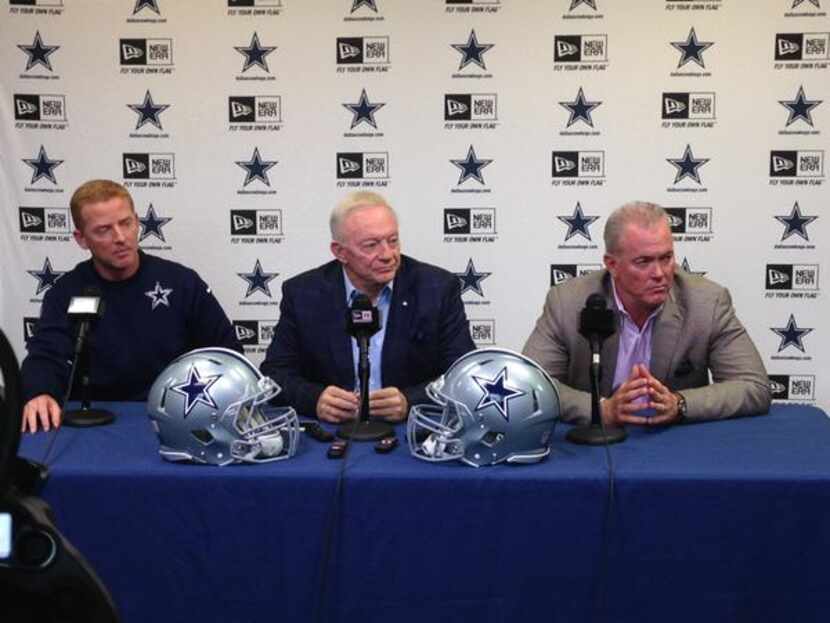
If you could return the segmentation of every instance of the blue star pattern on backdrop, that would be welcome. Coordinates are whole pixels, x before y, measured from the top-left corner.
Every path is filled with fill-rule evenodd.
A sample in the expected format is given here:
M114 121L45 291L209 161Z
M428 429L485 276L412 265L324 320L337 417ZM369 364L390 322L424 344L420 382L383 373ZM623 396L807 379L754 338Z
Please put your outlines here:
M700 276L705 276L706 271L693 271L687 257L684 256L680 266L683 271L690 274Z
M53 271L50 258L46 256L43 266L41 270L28 270L27 272L38 281L37 289L35 294L38 295L42 292L49 289L56 283L58 279L64 275L66 271Z
M682 53L678 65L679 69L689 62L692 61L702 68L706 68L701 54L715 43L713 42L699 42L694 27L692 27L685 41L675 42L670 42L673 47Z
M377 14L378 10L376 3L376 0L353 0L351 9L350 13L353 13L358 10L361 6L365 6Z
M152 235L164 242L166 242L162 229L165 225L171 221L172 217L158 217L151 202L148 208L146 215L139 218L141 230L139 238L139 242Z
M247 298L256 291L260 291L270 298L272 297L268 284L280 274L278 273L269 273L263 271L260 260L257 258L253 272L247 273L237 273L237 275L248 283L248 287L245 296Z
M460 71L469 64L473 63L477 65L482 69L486 70L486 66L482 55L495 46L492 44L479 44L474 28L471 32L465 44L451 44L451 47L461 53L462 57L458 69Z
M789 114L786 127L801 119L813 128L813 123L811 111L823 102L823 100L807 100L802 84L799 88L794 100L779 100L779 103L787 109Z
M487 272L477 272L472 258L469 258L465 272L453 274L460 279L461 289L461 296L468 291L472 291L483 297L484 293L481 287L481 282L492 274Z
M809 224L816 220L819 216L806 216L802 215L798 202L795 202L788 216L775 215L774 218L786 227L781 239L783 241L790 237L791 235L796 234L806 241L810 240L806 228Z
M584 93L581 86L574 101L559 102L560 106L568 110L570 116L566 126L569 127L578 121L583 121L593 128L593 123L591 113L594 109L601 105L602 101L589 101L585 99Z
M817 8L821 8L820 5L820 0L793 0L793 3L791 8L793 9L797 7L803 3L803 2L808 1Z
M499 373L495 379L490 379L473 375L473 378L482 390L484 394L474 410L479 411L490 406L494 406L499 412L505 420L509 421L509 400L525 395L524 391L511 387L507 383L507 368L505 367Z
M264 183L265 185L270 187L270 182L267 173L278 161L272 161L262 160L257 146L255 147L250 161L235 161L235 163L246 171L246 178L242 186L246 186L254 180L257 179Z
M254 31L249 47L240 47L234 46L234 49L245 57L245 61L242 70L244 72L254 65L258 66L265 71L270 73L266 58L270 54L277 49L276 46L270 47L261 46L257 32Z
M36 65L40 65L53 72L53 69L49 57L61 46L48 46L43 43L40 33L36 31L32 45L18 45L17 47L27 55L27 61L25 71L28 71Z
M158 5L157 0L136 0L133 12L133 16L144 8L148 8L160 16L160 11Z
M465 181L470 178L474 179L484 186L485 182L480 171L494 161L491 159L478 159L475 152L473 145L471 144L465 159L452 159L449 161L461 171L457 185L461 185Z
M681 159L665 159L676 168L677 172L673 183L676 184L687 177L692 179L699 184L701 184L698 169L702 166L709 162L709 158L701 159L695 159L691 148L688 143Z
M791 314L786 327L772 327L770 330L777 334L782 339L777 350L780 352L789 346L793 346L802 352L806 352L802 340L806 335L813 331L813 328L799 328L794 318L794 314Z
M142 104L129 104L126 106L138 114L138 119L135 129L137 130L147 123L150 123L160 130L163 130L159 115L171 106L169 105L158 105L154 103L151 93L147 90Z
M591 8L595 11L597 11L596 0L572 0L569 8L569 12L573 10L580 5L583 4Z
M376 112L386 104L384 103L378 103L372 104L369 100L365 88L363 88L358 102L353 104L347 103L342 104L342 106L353 113L350 129L354 128L359 124L365 122L377 130L377 126L374 114Z
M145 292L145 296L149 297L152 302L151 310L155 310L158 306L162 305L169 308L170 304L168 299L169 295L173 293L173 288L165 288L160 285L160 282L157 281L153 290Z
M588 228L591 224L598 220L599 216L585 216L579 202L578 201L571 216L562 215L556 217L568 226L568 230L565 237L565 241L578 234L589 241L592 241Z
M177 385L171 386L170 390L185 397L185 405L183 417L186 418L197 404L201 403L213 409L218 409L218 406L210 393L210 389L222 376L221 374L217 375L201 377L195 365L189 369L187 381Z
M62 164L64 160L50 160L43 145L41 146L37 157L32 159L22 159L23 162L33 169L33 173L30 184L34 184L42 178L46 178L57 186L57 181L54 174L54 169Z

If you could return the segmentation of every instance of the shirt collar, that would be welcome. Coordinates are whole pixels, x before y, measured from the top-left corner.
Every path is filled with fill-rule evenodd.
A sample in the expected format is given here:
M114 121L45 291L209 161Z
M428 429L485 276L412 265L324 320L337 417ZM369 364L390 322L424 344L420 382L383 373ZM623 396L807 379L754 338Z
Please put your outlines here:
M613 276L611 278L612 291L615 303L618 309L628 321L633 323L633 320L625 308L618 294ZM650 314L642 327L645 329L662 310L666 303L663 303Z

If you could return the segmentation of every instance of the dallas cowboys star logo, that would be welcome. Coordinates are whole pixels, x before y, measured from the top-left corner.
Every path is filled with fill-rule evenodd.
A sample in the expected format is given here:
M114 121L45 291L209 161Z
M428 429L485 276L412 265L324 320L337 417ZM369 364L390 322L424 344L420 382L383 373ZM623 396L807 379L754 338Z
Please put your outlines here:
M788 216L783 216L777 215L773 217L785 226L785 230L782 236L781 241L785 240L795 233L806 241L810 240L806 228L809 224L816 220L819 216L806 216L802 215L798 202L795 202Z
M164 242L166 242L162 228L173 219L170 217L158 217L152 204L149 205L147 212L145 216L139 218L141 230L139 240L139 242L152 235Z
M574 101L559 102L560 106L569 111L570 116L566 126L569 127L578 121L583 121L593 128L591 113L597 107L603 103L599 101L589 101L585 99L584 93L581 86Z
M33 169L33 173L30 184L34 184L42 178L46 178L57 186L57 181L54 174L54 169L62 164L64 160L51 160L48 156L42 144L37 157L32 159L22 159L23 162Z
M385 103L378 103L372 104L369 100L365 88L363 88L358 102L353 104L347 103L342 104L343 107L350 111L353 115L350 128L351 129L364 122L368 124L377 130L377 126L374 115L377 111L385 105Z
M794 9L803 3L803 2L808 1L817 8L821 9L820 4L820 0L794 0L791 8Z
M569 8L569 12L573 11L577 7L582 4L584 4L589 7L596 11L597 9L596 4L596 0L572 0Z
M692 275L705 276L706 271L693 271L687 257L684 256L680 266L683 271Z
M571 216L565 215L557 216L557 219L564 223L569 227L565 237L565 241L578 234L589 241L592 241L588 228L591 224L599 219L599 216L585 216L579 202L578 201Z
M218 406L208 390L222 377L222 374L202 377L195 366L190 367L187 381L177 385L171 386L170 390L185 397L185 406L183 418L186 418L197 404L201 403L212 409L218 409Z
M484 293L481 287L481 282L492 274L488 272L477 272L474 265L472 258L469 258L465 272L453 274L460 280L461 290L460 294L462 295L468 291L472 291L483 297Z
M39 31L36 32L32 45L18 45L17 47L27 55L27 61L25 71L28 71L36 65L41 65L50 71L53 71L49 57L61 46L50 46L44 45Z
M478 159L475 152L474 147L470 144L466 158L462 160L451 159L450 162L455 166L461 170L457 185L461 185L465 181L470 178L474 179L484 186L485 182L480 171L494 161L491 159Z
M270 47L263 47L260 43L257 32L254 32L249 47L240 47L234 46L234 49L245 57L245 62L241 72L247 71L251 66L256 65L267 72L270 73L266 58L271 53L278 48L276 46Z
M505 420L509 421L509 400L517 398L527 393L516 388L510 387L507 383L507 368L505 367L499 373L495 379L490 379L473 375L473 378L484 393L484 394L474 410L479 411L490 406L494 406Z
M28 270L27 272L38 281L37 289L35 294L37 295L50 288L64 275L66 271L53 271L50 259L46 256L43 266L41 270Z
M155 310L160 304L169 308L170 304L168 298L173 291L171 288L164 288L161 286L159 281L156 281L154 289L143 293L152 300L152 305L151 310Z
M773 327L769 329L777 334L781 339L778 349L779 352L792 345L802 352L806 353L802 339L808 334L813 331L813 328L799 328L794 318L794 314L791 314L786 327Z
M465 44L452 44L450 46L462 54L462 58L458 68L459 71L469 64L474 63L482 69L486 70L486 66L483 59L483 54L493 47L495 44L479 44L474 28L471 32Z
M255 179L259 180L270 187L270 182L267 173L279 161L272 161L262 160L257 146L255 148L250 161L235 161L235 163L246 171L246 178L242 186L246 186Z
M788 101L783 101L779 100L779 103L787 109L789 114L786 126L788 126L800 119L812 127L813 123L811 113L814 108L821 104L823 100L807 100L803 86L800 86L794 100Z
M361 6L365 6L377 14L378 10L376 4L376 0L353 0L353 1L350 13L353 13L358 10Z
M142 104L128 105L126 106L138 114L138 120L135 129L138 130L148 122L160 130L163 130L159 115L171 106L169 105L158 105L154 103L151 93L147 90Z
M136 0L133 12L133 16L144 8L148 8L160 16L160 12L157 0Z
M687 144L681 159L665 159L676 168L677 172L673 183L676 184L688 176L700 185L701 182L698 171L699 168L709 162L710 159L706 158L696 159L689 144Z
M715 43L713 42L699 42L696 35L694 27L692 27L685 41L675 42L670 42L673 47L682 53L678 66L679 69L689 62L693 61L702 68L706 68L701 54Z
M262 292L270 298L272 297L269 285L268 284L280 274L264 272L259 259L257 258L253 272L247 273L237 273L237 275L248 283L248 287L245 296L247 298L252 294L258 290Z

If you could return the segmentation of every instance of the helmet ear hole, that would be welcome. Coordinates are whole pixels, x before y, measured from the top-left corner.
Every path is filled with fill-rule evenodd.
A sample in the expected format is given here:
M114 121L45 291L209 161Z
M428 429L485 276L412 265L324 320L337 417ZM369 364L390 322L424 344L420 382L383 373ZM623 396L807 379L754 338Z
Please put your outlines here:
M197 430L192 430L191 435L198 441L204 445L208 445L213 443L214 439L213 435L209 431L205 429L199 429Z
M493 431L489 431L482 437L481 442L485 445L489 447L493 447L502 441L504 434L499 432Z

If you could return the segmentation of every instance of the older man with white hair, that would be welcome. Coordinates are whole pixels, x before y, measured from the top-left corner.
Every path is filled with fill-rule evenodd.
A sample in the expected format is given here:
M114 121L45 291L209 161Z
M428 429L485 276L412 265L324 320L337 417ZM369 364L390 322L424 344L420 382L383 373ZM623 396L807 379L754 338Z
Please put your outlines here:
M346 311L356 293L366 295L380 312L381 328L370 340L370 416L395 421L404 420L412 403L428 402L424 386L442 374L458 356L474 349L461 297L459 280L449 272L401 254L397 215L381 195L369 192L353 192L336 206L330 217L332 261L285 281L278 323L261 369L283 388L277 400L294 407L300 414L313 415L326 422L340 422L357 417L360 403L356 394L358 357L355 342L346 332Z

